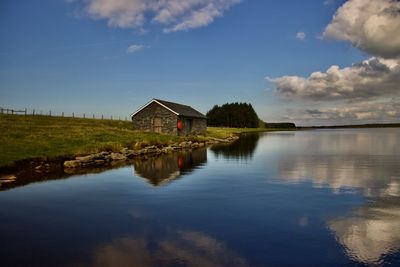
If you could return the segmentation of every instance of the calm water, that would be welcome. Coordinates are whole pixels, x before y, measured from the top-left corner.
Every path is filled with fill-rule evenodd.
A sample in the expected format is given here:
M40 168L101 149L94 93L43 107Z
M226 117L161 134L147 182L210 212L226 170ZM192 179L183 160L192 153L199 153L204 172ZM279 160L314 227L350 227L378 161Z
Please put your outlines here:
M322 130L298 132L282 132L245 136L232 145L168 155L163 157L136 161L130 166L95 174L76 176L65 179L39 182L0 191L0 266L200 266L327 266L400 265L400 129L353 129L349 130Z

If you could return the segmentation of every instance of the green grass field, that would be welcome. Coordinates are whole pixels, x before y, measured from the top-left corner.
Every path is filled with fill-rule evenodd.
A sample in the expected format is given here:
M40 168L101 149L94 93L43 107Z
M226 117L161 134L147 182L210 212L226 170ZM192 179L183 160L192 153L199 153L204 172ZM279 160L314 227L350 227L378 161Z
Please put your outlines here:
M105 149L117 151L124 147L137 148L147 145L160 145L172 143L185 140L200 141L204 141L211 138L225 138L233 134L252 131L264 131L267 129L249 129L221 128L209 127L205 137L200 136L182 137L152 133L141 133L133 131L131 122L127 121L118 121L94 119L72 118L41 116L8 115L0 114L0 166L6 165L18 160L37 157L51 157L72 155L94 153Z

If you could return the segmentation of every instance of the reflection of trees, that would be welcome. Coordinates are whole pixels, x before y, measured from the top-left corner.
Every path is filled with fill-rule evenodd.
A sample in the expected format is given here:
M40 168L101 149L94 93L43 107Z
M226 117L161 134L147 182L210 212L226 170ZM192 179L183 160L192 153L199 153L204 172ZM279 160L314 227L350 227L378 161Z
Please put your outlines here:
M211 149L217 157L222 156L227 158L244 159L252 158L253 154L258 142L260 135L258 134L242 134L239 139L238 139L231 144L222 144L213 146Z
M379 264L382 256L392 253L396 253L400 246L400 197L389 197L378 199L376 203L371 203L353 212L352 216L345 218L340 218L334 219L328 222L328 226L336 235L338 240L344 247L347 253L352 259L369 264Z
M177 178L182 175L187 173L191 173L193 170L202 165L207 161L207 153L205 148L201 148L191 151L183 151L177 152L155 157L148 158L136 159L133 161L133 165L135 172L137 175L146 179L153 185L160 185L170 181Z
M78 266L97 266L101 267L116 266L122 267L139 266L143 267L158 266L177 266L200 267L223 267L221 266L237 267L248 266L245 260L237 256L220 242L213 238L200 232L188 231L180 231L155 239L144 237L137 238L133 237L126 237L114 240L111 243L96 249L91 264Z

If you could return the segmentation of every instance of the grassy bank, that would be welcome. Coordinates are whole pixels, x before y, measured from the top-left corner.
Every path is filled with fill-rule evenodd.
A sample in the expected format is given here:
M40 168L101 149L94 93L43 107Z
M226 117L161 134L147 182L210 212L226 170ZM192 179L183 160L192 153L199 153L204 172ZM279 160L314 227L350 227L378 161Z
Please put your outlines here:
M207 137L220 138L225 138L233 134L249 133L254 132L261 132L272 131L283 130L281 129L277 129L257 128L233 128L213 127L208 127L207 130Z
M151 133L140 133L132 130L132 124L128 121L119 121L92 119L39 116L30 116L8 115L0 114L0 166L6 165L18 160L36 157L53 157L60 156L93 153L103 150L119 150L124 147L135 148L139 148L148 145L160 145L172 143L185 140L202 141L212 138L225 138L233 134L252 131L265 131L265 129L248 129L226 128L218 128L212 127L208 128L206 137L196 136L183 138L181 137Z

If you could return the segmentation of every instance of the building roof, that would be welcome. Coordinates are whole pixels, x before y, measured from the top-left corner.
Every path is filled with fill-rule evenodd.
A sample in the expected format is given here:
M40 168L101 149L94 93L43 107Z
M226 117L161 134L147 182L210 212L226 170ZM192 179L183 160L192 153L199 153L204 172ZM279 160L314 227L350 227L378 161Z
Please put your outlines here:
M131 118L132 117L146 107L152 103L155 102L174 113L179 116L182 116L196 118L201 118L206 119L207 117L198 111L191 107L190 106L176 103L162 100L158 99L152 99L152 100L143 106L135 112L131 114Z

